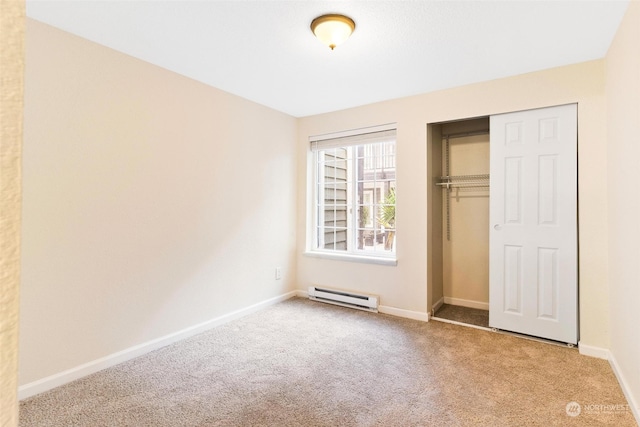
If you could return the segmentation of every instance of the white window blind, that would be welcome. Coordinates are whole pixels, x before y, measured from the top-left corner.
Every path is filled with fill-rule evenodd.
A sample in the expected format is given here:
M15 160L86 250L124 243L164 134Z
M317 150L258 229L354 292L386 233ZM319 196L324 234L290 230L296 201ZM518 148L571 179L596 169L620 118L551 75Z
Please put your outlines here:
M318 136L310 138L311 145L311 149L315 151L323 149L352 146L356 145L377 143L384 142L394 142L396 139L396 128L377 130L370 128L361 130L364 133L350 134L352 132L358 132L356 131L351 131L340 134L331 134Z

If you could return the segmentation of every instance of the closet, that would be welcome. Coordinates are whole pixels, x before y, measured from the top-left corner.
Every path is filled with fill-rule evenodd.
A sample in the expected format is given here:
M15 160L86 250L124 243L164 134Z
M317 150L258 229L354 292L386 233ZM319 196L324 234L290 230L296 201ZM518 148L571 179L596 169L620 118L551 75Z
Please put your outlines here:
M577 266L577 105L560 106L428 125L428 261L428 302L433 318L518 333L575 345L578 339Z
M441 154L438 167L441 173L433 177L433 183L440 194L442 238L442 289L434 310L436 317L485 327L489 326L489 191L490 144L489 117L438 124L439 141L432 141L441 145L438 150Z

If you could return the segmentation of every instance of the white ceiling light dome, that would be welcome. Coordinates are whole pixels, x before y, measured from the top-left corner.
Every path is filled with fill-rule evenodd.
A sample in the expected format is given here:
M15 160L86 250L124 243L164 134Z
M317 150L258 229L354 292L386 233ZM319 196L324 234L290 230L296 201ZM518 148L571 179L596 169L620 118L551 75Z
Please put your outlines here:
M332 49L339 45L348 39L355 29L355 22L350 18L346 16L337 14L327 14L314 19L311 24L311 30L317 38Z

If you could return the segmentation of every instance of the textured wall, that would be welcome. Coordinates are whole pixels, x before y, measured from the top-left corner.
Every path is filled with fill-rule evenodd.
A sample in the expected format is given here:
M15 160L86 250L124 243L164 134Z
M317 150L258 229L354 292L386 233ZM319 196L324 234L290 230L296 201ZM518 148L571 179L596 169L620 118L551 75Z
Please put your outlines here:
M606 58L607 117L608 133L607 137L608 157L609 252L611 300L611 343L610 350L629 393L630 404L635 406L640 422L640 334L637 329L640 322L640 276L638 267L640 258L640 170L638 161L640 152L640 2L631 2Z
M20 173L22 133L23 80L24 58L24 1L1 1L0 6L0 425L4 427L17 426L18 307L19 284L20 222L20 204L21 200Z

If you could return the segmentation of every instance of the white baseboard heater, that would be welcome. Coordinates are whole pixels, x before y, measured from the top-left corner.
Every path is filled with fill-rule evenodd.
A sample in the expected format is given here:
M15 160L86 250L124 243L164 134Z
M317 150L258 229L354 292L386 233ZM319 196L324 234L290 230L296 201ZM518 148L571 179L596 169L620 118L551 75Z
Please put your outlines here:
M378 312L378 297L370 295L360 294L323 287L310 286L308 291L309 299L316 301L323 302L346 307L358 309L373 312Z

